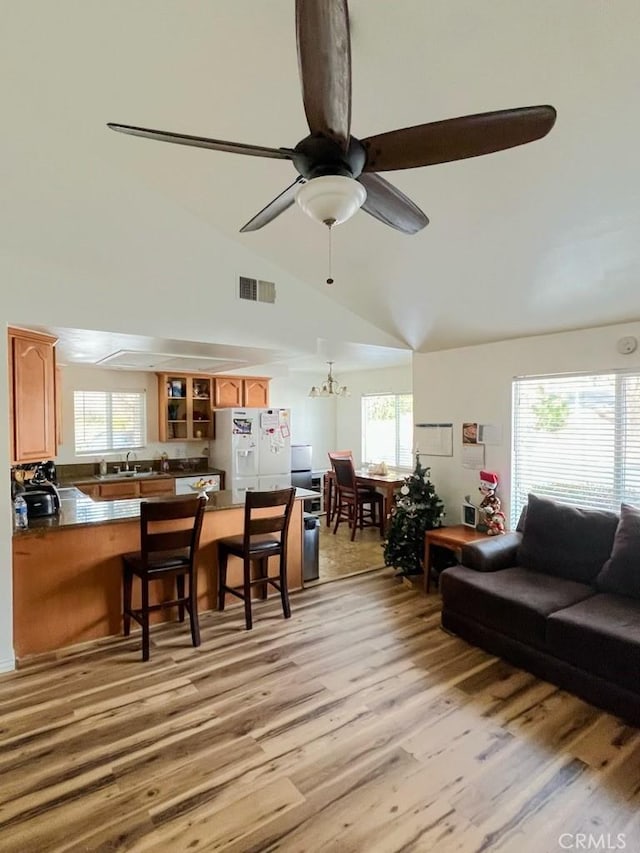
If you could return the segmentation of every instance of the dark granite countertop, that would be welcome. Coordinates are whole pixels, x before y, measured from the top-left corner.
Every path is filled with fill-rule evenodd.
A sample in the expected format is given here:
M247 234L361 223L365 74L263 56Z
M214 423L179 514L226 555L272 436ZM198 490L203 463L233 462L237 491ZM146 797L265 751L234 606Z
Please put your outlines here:
M205 477L213 475L225 475L221 469L207 468L191 470L171 470L167 472L154 471L151 473L142 471L141 475L128 477L124 475L120 478L112 472L105 477L96 474L94 475L77 476L69 478L60 477L58 483L60 488L64 488L71 487L77 484L96 484L98 483L127 481L133 479L175 479L185 477L195 477L200 476Z
M94 501L74 486L59 488L61 503L60 512L53 516L30 519L28 529L14 530L14 537L20 537L45 531L99 524L124 522L139 518L140 514L140 504L142 500L157 500L153 498ZM244 507L244 494L240 496L230 490L207 492L208 498L206 512ZM296 490L296 500L319 496L317 492L300 488ZM209 471L205 473L216 473Z

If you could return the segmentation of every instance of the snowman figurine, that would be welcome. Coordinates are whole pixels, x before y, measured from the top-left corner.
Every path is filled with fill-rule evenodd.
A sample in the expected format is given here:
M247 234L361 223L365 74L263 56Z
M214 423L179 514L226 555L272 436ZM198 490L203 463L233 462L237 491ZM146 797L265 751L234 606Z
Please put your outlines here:
M499 535L505 533L506 523L505 515L501 511L501 502L496 493L498 485L498 476L495 472L481 471L479 490L482 496L482 500L478 507L480 512L480 521L476 529L489 535Z

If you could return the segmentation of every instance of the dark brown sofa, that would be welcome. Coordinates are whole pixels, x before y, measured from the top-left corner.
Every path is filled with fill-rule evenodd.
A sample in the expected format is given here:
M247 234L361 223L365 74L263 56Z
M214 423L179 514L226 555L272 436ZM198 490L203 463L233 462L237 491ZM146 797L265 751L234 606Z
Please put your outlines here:
M461 564L444 570L440 578L442 598L442 624L445 629L640 726L640 510L623 504L620 516L610 512L580 509L531 495L517 531L467 545L462 549Z

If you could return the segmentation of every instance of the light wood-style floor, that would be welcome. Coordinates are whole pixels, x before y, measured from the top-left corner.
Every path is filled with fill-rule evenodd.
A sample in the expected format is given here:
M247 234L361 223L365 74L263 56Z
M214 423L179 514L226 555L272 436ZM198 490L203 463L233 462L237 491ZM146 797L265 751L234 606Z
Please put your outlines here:
M354 542L350 540L351 532L346 523L340 524L334 536L332 527L326 527L326 516L320 516L319 567L319 580L323 582L384 566L383 540L378 529L371 527L358 530Z
M262 851L384 853L403 851L543 853L565 849L558 839L564 833L624 834L628 852L640 849L640 731L444 633L439 627L439 600L393 579L391 568L310 588L292 597L292 619L282 620L277 599L256 604L254 631L245 632L240 608L202 616L202 647L190 647L187 626L165 625L153 631L152 660L142 665L137 638L117 638L49 660L33 662L15 674L0 677L0 850L21 853L53 851Z

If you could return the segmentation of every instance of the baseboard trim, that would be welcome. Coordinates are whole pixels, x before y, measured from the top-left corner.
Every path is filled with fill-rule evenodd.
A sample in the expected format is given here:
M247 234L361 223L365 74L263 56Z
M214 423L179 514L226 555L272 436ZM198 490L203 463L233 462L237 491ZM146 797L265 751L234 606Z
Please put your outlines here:
M0 659L0 673L11 672L16 669L15 658L10 658L6 659Z

